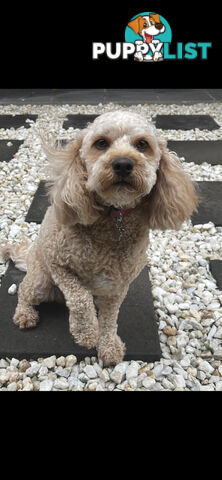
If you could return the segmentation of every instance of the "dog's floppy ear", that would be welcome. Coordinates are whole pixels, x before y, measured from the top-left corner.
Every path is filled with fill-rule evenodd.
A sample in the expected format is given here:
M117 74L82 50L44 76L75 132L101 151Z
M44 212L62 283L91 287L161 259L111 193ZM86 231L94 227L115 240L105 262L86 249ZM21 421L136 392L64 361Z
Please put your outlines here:
M48 191L51 202L54 206L57 219L61 224L71 224L80 223L86 225L92 223L98 218L98 214L93 206L93 195L86 191L85 186L87 179L87 172L83 161L80 156L80 150L85 132L84 129L76 140L69 143L65 148L60 149L50 146L43 142L43 148L51 164L52 174L51 178L47 183Z
M150 19L152 19L155 23L156 25L156 23L159 24L161 23L160 19L159 14L151 14L149 15Z
M183 171L181 163L176 154L171 152L167 149L165 140L159 140L159 145L161 153L161 157L158 171L157 172L157 181L147 198L144 204L146 209L146 215L148 212L148 221L150 228L163 230L168 229L178 229L185 220L188 219L197 206L199 201L195 187L188 175Z
M128 25L136 34L140 33L141 24L144 20L145 21L142 16L138 16L138 17L128 23Z

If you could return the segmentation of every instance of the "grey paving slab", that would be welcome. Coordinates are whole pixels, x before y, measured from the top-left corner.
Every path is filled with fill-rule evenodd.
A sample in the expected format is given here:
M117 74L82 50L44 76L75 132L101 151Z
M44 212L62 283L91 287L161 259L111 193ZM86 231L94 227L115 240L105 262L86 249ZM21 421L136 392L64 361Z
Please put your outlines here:
M107 103L105 97L105 89L71 89L67 91L63 90L64 91L57 91L57 93L52 96L51 103L66 104L83 104L87 105L89 104L96 105L100 103Z
M222 226L222 207L221 209L222 201L222 182L218 181L218 182L214 181L210 182L206 181L196 182L199 193L199 198L200 196L201 202L198 208L198 212L193 214L191 218L193 225L202 224L207 223L211 221L217 226Z
M208 88L207 93L213 100L214 101L218 102L222 102L222 89L209 89Z
M193 162L197 164L201 164L206 162L212 165L222 164L222 141L218 140L219 141L191 141L185 140L187 141L168 141L168 147L171 151L175 151L180 157L184 157L186 162Z
M171 104L169 103L180 104L211 103L222 101L222 89L159 89L135 89L78 89L74 89L0 89L0 104L17 104L19 105L26 104L90 104L107 103L111 102L116 103L123 103L126 105L143 103Z
M82 360L86 356L96 356L96 349L89 350L78 345L69 331L68 310L65 305L54 303L49 303L41 304L37 309L39 312L40 320L37 326L32 329L21 330L14 324L12 320L17 303L17 294L13 296L8 294L8 288L13 283L19 284L23 280L25 274L16 269L11 261L9 268L2 280L2 285L0 289L0 309L1 313L0 330L0 358L8 357L21 359L25 358L30 359L54 355L59 356L72 354L76 355L78 360ZM159 361L161 354L159 340L148 271L147 266L135 281L131 285L127 295L120 309L118 320L118 332L122 339L127 345L125 360L142 360L148 362Z
M107 89L105 92L105 100L116 103L123 103L127 105L139 103L144 104L149 104L153 103L162 104L172 104L182 103L186 104L191 103L213 102L213 97L208 94L206 90L202 89L166 89Z
M0 140L0 162L4 162L2 161L8 162L13 159L14 156L17 152L20 146L23 142L23 140L12 140L6 139L8 140Z
M210 270L215 280L216 280L217 286L221 291L222 289L222 260L215 259L217 260L210 260L209 264Z
M210 115L156 115L152 120L155 124L156 128L163 129L163 130L167 129L179 130L177 129L185 130L189 130L197 128L201 130L205 129L212 130L219 129L220 127Z
M104 103L104 89L0 89L0 104L11 104L11 103L19 105L28 104L51 104L93 104Z

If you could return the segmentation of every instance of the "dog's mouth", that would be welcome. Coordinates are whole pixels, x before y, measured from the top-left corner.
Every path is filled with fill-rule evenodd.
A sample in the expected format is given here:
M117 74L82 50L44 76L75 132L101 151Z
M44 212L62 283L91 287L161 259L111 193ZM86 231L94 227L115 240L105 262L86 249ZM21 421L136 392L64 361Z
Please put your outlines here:
M121 179L123 180L121 180L114 182L114 185L128 186L132 184L128 181Z
M148 43L149 44L152 40L152 35L151 35L146 32L144 32L146 43Z
M132 182L125 180L121 179L123 180L119 180L115 182L114 182L112 186L117 189L125 190L129 192L130 191L134 190L134 188L132 184Z

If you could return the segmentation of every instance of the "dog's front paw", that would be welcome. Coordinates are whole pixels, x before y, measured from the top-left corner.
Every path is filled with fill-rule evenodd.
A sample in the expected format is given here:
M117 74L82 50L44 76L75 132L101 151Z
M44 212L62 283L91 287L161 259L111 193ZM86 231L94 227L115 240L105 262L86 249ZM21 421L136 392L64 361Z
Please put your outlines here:
M34 308L31 307L27 308L19 308L17 309L13 318L13 322L21 329L30 328L34 328L38 322L39 319L37 311Z
M94 347L97 345L98 341L99 329L98 325L98 321L95 317L95 320L89 324L79 324L70 320L70 332L74 337L75 341L80 345L85 347L89 349Z
M109 338L103 337L100 341L97 348L98 356L103 362L103 366L115 365L121 362L122 362L125 353L126 347L125 349L125 344L123 343L118 335L115 335L115 337L111 339Z

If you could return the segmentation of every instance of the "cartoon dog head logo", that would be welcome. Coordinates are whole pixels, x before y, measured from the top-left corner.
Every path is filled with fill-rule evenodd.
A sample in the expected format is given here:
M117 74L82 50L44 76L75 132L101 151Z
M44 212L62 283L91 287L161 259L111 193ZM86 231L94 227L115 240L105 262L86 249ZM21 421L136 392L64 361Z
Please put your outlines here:
M163 17L156 13L144 12L137 15L130 20L126 28L125 35L125 41L135 43L136 49L134 56L134 60L138 61L153 62L161 61L164 59L163 50L163 43L166 42L171 43L172 35L171 29L168 23Z

